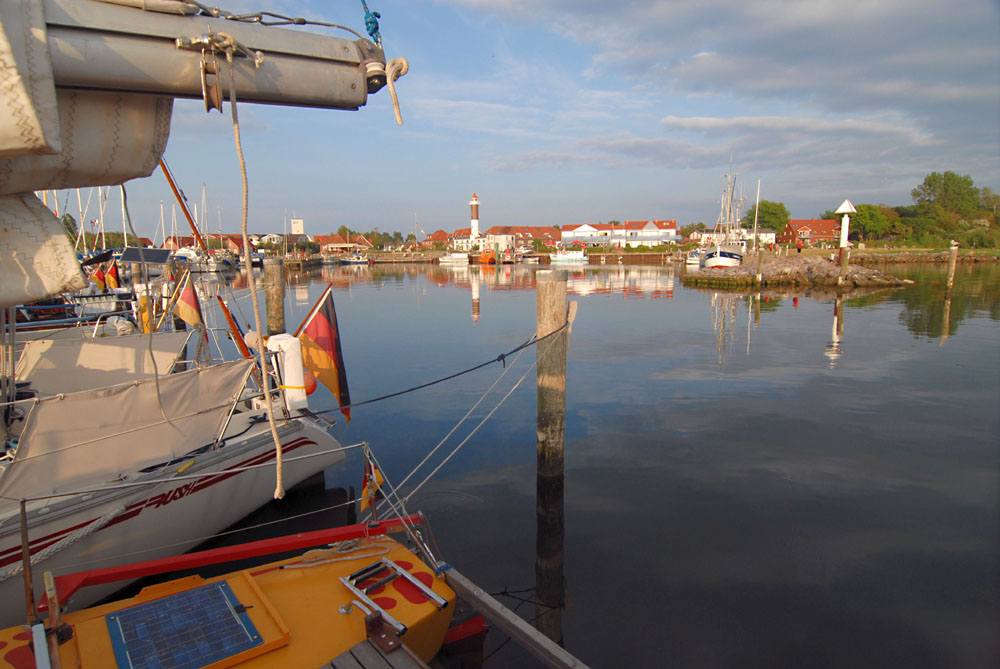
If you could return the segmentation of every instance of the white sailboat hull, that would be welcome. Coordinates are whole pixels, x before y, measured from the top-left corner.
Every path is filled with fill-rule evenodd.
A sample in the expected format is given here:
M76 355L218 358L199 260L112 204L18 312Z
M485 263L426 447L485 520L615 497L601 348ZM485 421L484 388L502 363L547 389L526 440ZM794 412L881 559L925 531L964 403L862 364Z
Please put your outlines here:
M719 268L740 266L743 261L743 251L738 247L715 246L707 250L702 258L702 267L707 268Z
M29 537L32 554L77 533L85 533L89 525L110 514L115 515L106 526L63 548L34 567L37 602L41 572L50 571L56 574L181 554L252 512L271 499L275 486L275 470L272 466L126 489L120 492L51 500L47 513L38 514L44 503L34 502L29 505ZM196 465L183 472L185 478L201 472L224 472L252 465L274 463L275 449L266 421L251 428L243 440L197 456ZM301 419L299 429L284 430L281 440L286 458L338 449L339 443L314 419ZM0 574L5 575L22 561L18 503L5 501L0 512ZM17 573L0 581L0 627L12 626L25 621L23 574ZM283 486L292 487L313 474L344 459L342 451L283 464ZM84 607L124 586L122 582L104 587L96 586L80 591L68 605L73 608ZM145 478L168 479L178 467L169 467Z

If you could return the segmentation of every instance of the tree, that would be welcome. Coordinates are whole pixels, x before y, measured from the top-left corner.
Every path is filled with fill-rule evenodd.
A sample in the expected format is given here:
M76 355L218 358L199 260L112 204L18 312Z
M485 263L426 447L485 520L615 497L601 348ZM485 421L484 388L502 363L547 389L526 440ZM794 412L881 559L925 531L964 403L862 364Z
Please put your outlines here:
M861 204L856 207L857 212L850 216L849 232L857 231L859 240L870 240L881 239L890 232L890 222L883 214L878 206L869 204Z
M980 190L974 186L973 179L968 175L959 175L947 170L944 174L934 172L926 176L921 185L911 191L914 203L920 208L923 214L931 216L947 227L952 226L961 220L969 221L973 220L980 206Z
M753 207L749 208L743 219L743 225L747 227L752 227L754 223L755 211L757 211L757 222L758 228L764 228L773 230L777 233L781 233L785 228L790 218L790 214L783 203L761 200L757 209Z
M1000 221L1000 194L987 187L981 189L981 207L988 212L991 217L991 223L995 225Z

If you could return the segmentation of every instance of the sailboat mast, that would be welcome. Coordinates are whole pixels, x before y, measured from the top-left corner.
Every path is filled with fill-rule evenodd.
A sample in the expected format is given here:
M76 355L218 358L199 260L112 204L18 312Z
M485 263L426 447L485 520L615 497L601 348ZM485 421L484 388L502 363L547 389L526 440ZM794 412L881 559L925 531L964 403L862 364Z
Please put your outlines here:
M121 207L123 231L123 248L128 248L128 235L126 225L126 216L125 193L124 185L120 185Z
M760 178L758 180L755 209L753 237L754 237L754 251L758 250L757 249L758 237L758 220L759 210L760 182Z

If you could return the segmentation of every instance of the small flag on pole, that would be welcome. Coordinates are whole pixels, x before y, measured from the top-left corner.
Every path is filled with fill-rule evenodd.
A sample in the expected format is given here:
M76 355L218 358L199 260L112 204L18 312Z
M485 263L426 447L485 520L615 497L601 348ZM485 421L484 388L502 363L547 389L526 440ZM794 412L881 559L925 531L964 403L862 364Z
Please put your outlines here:
M365 456L364 479L360 502L360 509L362 512L371 507L374 515L374 504L381 498L380 491L380 487L384 482L384 478L379 468L366 453Z
M332 294L332 286L328 286L319 300L316 307L300 328L297 335L302 344L303 366L331 391L336 398L348 423L351 417L350 410L350 399L346 371L342 354L338 324Z
M200 306L190 273L187 273L184 285L178 297L175 308L175 313L189 325L195 328L203 323L202 315Z

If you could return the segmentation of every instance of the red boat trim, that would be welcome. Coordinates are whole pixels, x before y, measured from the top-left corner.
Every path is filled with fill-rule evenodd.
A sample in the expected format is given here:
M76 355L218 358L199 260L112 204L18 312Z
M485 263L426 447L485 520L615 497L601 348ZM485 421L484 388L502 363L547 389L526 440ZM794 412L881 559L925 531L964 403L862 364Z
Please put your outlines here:
M275 458L275 451L272 449L227 468L226 473L207 476L201 479L195 479L169 491L129 504L123 513L112 520L99 531L137 517L146 507L157 508L205 489L243 472L241 468L261 464ZM30 543L30 551L34 554L56 543L68 535L91 524L99 518L95 517L70 527L64 528L43 537L34 539ZM0 568L21 560L21 547L19 543L0 552ZM288 453L306 445L316 445L315 441L304 437L300 437L282 446L283 453Z
M138 578L158 574L307 548L352 539L383 535L390 532L401 531L405 525L423 523L422 514L412 514L404 517L388 519L367 524L360 524L296 534L203 551L119 566L84 571L55 577L59 602L64 602L82 587ZM47 610L47 599L43 596L39 603L38 611Z

